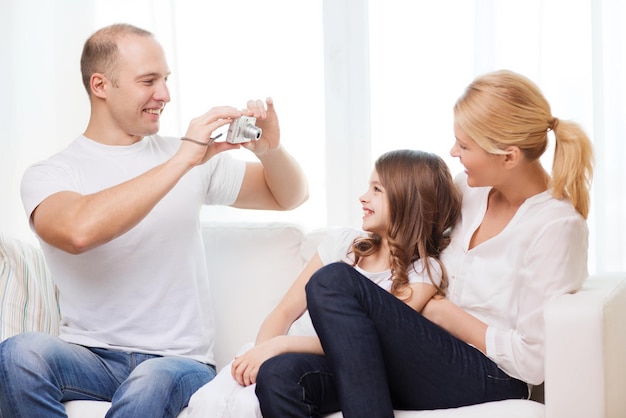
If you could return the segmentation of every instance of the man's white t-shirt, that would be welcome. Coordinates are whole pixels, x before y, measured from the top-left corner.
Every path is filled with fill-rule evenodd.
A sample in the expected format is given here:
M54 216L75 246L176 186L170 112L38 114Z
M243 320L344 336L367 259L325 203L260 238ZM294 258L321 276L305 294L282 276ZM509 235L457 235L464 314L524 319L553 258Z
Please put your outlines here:
M140 223L126 233L99 247L79 255L73 255L41 242L51 274L60 291L60 306L62 317L60 337L67 341L87 346L164 355L182 356L213 364L214 320L199 218L201 205L230 205L236 200L243 180L246 163L222 153L211 158L208 162L189 171ZM22 179L22 200L29 220L34 209L46 198L60 191L71 191L87 195L115 186L140 175L171 158L179 146L179 139L149 136L130 146L106 146L81 135L64 150L47 160L31 166Z

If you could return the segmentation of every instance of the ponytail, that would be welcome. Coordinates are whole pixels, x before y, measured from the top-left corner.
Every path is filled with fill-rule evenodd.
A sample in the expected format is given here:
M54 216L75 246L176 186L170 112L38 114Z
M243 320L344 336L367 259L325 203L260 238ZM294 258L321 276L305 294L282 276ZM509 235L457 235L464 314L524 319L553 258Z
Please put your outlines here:
M570 121L561 121L554 117L551 123L551 129L554 133L556 141L551 177L551 188L553 196L558 199L569 197L574 207L587 220L590 206L590 189L593 173L593 148L590 140L579 125Z

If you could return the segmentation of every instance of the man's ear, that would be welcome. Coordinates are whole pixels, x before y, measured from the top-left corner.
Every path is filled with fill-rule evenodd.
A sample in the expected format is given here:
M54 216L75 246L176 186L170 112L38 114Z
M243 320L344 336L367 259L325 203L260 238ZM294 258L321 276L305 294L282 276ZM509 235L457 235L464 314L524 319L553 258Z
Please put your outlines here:
M100 73L92 73L90 80L90 88L94 96L101 98L106 98L106 86L108 81L104 75Z
M516 166L520 161L523 157L522 153L519 147L515 146L509 146L503 150L507 153L504 156L504 164L506 168L512 168Z

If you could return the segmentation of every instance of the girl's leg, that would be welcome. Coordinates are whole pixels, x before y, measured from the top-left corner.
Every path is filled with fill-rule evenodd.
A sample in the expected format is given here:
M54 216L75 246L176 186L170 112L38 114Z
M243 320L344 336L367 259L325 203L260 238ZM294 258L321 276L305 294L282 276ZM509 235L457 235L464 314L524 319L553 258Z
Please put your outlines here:
M263 363L257 376L256 393L259 400L262 414L264 418L273 418L320 417L325 414L338 411L339 407L333 374L328 370L328 365L324 356L310 354L288 353L271 358ZM367 414L363 416L376 416Z
M393 409L433 409L455 407L502 399L528 397L528 389L526 384L505 374L489 359L476 349L457 339L363 276L346 263L336 263L324 267L312 276L306 288L308 309L325 351L330 369L334 372L344 417L393 417Z

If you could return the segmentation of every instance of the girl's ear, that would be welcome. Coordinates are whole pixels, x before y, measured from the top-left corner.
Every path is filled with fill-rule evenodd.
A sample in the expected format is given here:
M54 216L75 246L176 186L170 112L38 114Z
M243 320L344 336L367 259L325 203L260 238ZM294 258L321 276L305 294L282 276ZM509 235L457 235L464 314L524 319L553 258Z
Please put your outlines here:
M90 79L90 87L93 95L100 98L106 98L106 86L108 82L106 78L103 74L99 73L93 73Z
M512 168L516 166L519 162L523 156L521 151L519 147L515 146L509 146L504 150L506 153L504 156L504 162L505 168Z

